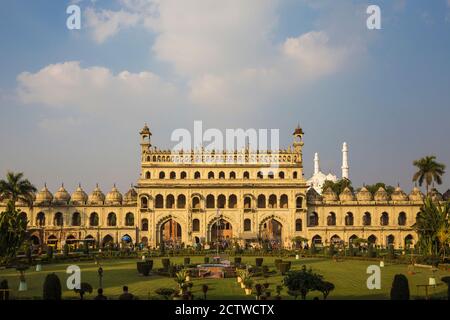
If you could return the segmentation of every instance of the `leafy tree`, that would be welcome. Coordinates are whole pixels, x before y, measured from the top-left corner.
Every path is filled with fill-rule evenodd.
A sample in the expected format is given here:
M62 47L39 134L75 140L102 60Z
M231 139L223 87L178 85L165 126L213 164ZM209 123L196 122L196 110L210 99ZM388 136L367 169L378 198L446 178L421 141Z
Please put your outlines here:
M449 244L449 236L450 231L449 227L450 205L448 202L442 205L437 205L432 201L430 197L427 197L422 206L419 213L414 227L417 232L419 237L418 242L419 247L422 253L429 256L433 255L438 256L440 253L445 255L445 251Z
M300 271L292 271L287 274L284 278L283 283L288 289L288 293L296 298L299 294L304 301L308 293L309 292L317 289L319 282L322 281L322 276L318 274L313 273L312 269L306 269L305 264Z
M0 214L0 263L8 263L13 260L16 256L17 252L24 242L27 236L27 220L23 219L20 214L20 210L16 210L11 200L10 202L9 200L6 211Z
M414 161L413 165L417 167L418 171L414 175L412 181L417 181L421 187L425 181L427 194L428 194L429 190L429 186L435 181L438 185L442 184L442 177L445 172L445 165L436 161L436 156L426 156L422 158Z
M401 274L396 274L393 281L392 286L390 293L390 296L391 300L409 300L410 296L410 294L408 280L405 275Z
M394 187L390 185L386 185L385 183L379 182L371 185L367 185L365 186L368 191L373 195L378 191L380 187L381 187L386 190L387 194L390 196L395 191L395 187ZM359 188L358 191L360 190Z
M23 173L15 173L9 171L6 176L6 180L0 180L0 201L7 200L12 206L12 211L15 211L15 205L18 200L22 201L32 207L34 193L38 190L27 180L23 178Z
M352 184L350 180L346 178L344 178L335 182L328 180L325 181L322 188L322 192L323 192L330 187L335 193L339 195L339 194L343 192L343 191L347 186L353 193L353 189Z

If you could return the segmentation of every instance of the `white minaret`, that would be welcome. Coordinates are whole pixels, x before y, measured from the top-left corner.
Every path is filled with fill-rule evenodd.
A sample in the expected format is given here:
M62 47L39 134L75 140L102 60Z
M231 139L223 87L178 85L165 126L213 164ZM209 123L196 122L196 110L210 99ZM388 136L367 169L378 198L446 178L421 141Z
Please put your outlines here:
M317 152L316 152L314 156L314 175L317 175L319 173L320 169L319 160L319 156Z
M349 178L349 174L348 155L348 146L346 142L343 143L342 152L342 178L350 179Z

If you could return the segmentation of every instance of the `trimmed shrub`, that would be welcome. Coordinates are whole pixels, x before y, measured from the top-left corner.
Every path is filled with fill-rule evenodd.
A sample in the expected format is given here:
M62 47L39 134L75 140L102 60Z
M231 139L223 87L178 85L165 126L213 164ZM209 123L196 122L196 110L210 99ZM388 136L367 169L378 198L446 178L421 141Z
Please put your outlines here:
M368 257L373 258L377 257L376 256L376 252L373 247L373 244L369 244L367 253Z
M317 253L317 250L314 242L312 242L312 243L309 250L311 255L313 255Z
M63 256L66 257L69 255L69 251L70 249L68 244L66 243L63 248Z
M189 265L190 263L190 257L185 257L184 260L184 265Z
M170 259L168 258L162 258L161 260L163 267L164 270L167 271L168 271L170 264Z
M276 269L280 270L280 266L278 266L282 263L282 259L275 259L274 262Z
M405 275L401 274L396 274L393 281L392 286L390 293L390 299L393 300L408 300L410 299L410 295L409 286L408 280Z
M61 300L61 284L60 280L56 274L52 273L53 274L48 274L45 279L43 287L43 299L46 300Z
M242 258L240 257L234 257L234 262L236 265L240 265L242 260Z
M142 273L144 276L148 276L152 268L152 267L153 266L148 263L144 263L143 267L142 268Z
M204 257L204 263L207 264L209 263L209 257Z
M392 260L396 258L395 257L394 247L391 243L388 247L387 254L387 258Z
M138 262L136 264L137 266L137 270L139 274L143 274L143 270L144 266L146 263L147 262Z
M50 260L54 257L53 256L54 251L52 246L48 246L47 249L47 255Z
M263 263L263 258L255 258L255 263L257 267L261 267Z
M290 270L291 264L287 262L282 262L279 264L279 268L282 275L284 275Z

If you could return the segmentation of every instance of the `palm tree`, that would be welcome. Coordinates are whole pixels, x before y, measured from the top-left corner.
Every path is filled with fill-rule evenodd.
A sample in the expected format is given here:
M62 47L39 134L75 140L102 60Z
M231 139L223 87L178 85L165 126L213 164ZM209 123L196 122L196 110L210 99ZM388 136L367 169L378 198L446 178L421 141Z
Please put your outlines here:
M413 179L414 182L418 181L421 187L425 180L427 195L429 191L429 186L435 181L438 185L442 184L442 177L445 172L445 165L440 163L436 162L436 156L426 156L413 162L413 165L417 167L418 171L414 174Z
M15 206L16 202L20 200L26 203L31 207L33 200L33 196L37 189L32 185L28 179L23 179L23 173L16 173L9 171L6 176L6 180L0 180L0 201L7 199L12 205L13 211L15 210Z

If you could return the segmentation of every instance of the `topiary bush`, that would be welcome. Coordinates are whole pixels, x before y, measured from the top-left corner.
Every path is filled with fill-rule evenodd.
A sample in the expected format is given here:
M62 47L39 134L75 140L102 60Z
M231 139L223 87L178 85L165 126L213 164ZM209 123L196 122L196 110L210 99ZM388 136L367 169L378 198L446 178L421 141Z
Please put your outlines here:
M184 260L184 265L189 265L190 263L190 257L185 257Z
M263 263L263 258L262 258L258 257L260 258L255 258L255 263L257 267L261 267Z
M52 273L53 274L48 274L45 279L43 287L43 299L46 300L61 300L61 284L60 280L56 274Z
M280 266L278 266L282 263L282 259L275 259L274 262L276 269L280 270Z
M207 264L209 263L209 257L204 257L204 263Z
M242 260L242 258L240 257L234 257L234 262L236 265L240 265Z
M290 262L282 262L279 264L279 268L282 275L284 275L289 271L291 266Z
M374 249L373 244L369 244L367 254L367 256L371 258L375 258L376 256L376 251Z
M396 274L393 281L392 286L390 293L390 299L393 300L409 300L410 298L409 284L406 276L402 274Z
M162 261L163 269L166 271L168 271L170 264L170 259L168 258L162 258L161 263Z

